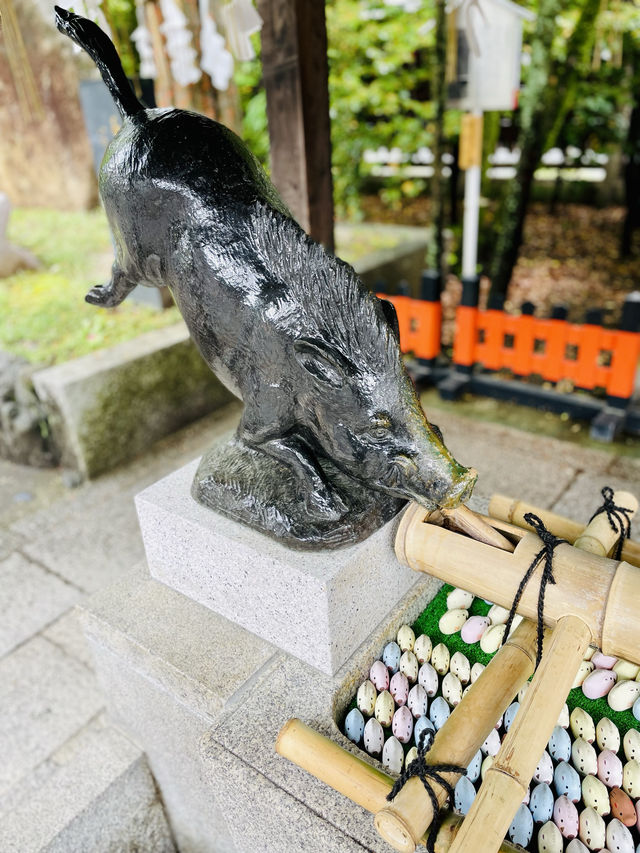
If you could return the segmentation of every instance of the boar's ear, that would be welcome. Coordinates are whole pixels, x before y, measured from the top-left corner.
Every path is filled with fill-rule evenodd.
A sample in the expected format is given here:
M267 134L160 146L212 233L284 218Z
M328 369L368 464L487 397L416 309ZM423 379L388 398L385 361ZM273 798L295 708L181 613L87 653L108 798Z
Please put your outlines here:
M337 350L325 342L317 339L300 338L294 341L294 353L299 364L315 379L338 389L343 385L345 377L349 372L348 360Z
M400 338L399 324L396 310L394 305L388 300L379 297L380 304L384 315L387 322L394 334L398 343Z

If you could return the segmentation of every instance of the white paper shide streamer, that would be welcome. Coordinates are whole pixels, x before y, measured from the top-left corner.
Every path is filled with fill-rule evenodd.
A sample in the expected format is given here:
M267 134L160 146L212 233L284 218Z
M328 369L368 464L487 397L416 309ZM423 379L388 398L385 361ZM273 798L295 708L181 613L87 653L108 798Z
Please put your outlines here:
M186 86L200 80L202 73L196 62L197 54L191 43L192 36L187 24L186 17L172 0L160 0L160 5L164 21L160 28L166 39L167 51L170 61L172 75L179 85Z
M254 7L252 0L232 0L221 9L224 27L231 51L238 61L246 61L254 58L256 54L251 43L250 36L262 28L262 19Z
M209 0L199 0L199 6L201 25L200 39L201 51L201 58L200 62L201 68L210 76L213 86L217 89L223 91L227 89L233 73L234 62L233 57L225 47L225 39L218 31L216 24L210 12L209 5Z
M141 78L148 79L154 79L158 76L154 58L151 35L146 25L144 9L142 2L137 2L136 7L137 26L131 35L131 39L135 44L140 60L139 74Z

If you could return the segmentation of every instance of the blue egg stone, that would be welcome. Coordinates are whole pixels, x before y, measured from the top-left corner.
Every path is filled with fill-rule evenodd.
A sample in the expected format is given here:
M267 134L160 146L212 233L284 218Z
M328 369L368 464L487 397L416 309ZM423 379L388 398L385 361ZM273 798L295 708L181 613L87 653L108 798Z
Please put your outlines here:
M518 701L514 701L506 710L504 714L503 721L505 731L508 731L512 724L514 718L521 704Z
M435 729L434 725L430 719L422 714L416 721L414 725L414 740L417 747L419 744L419 740L421 732L425 729L427 729L435 733Z
M386 667L394 674L399 670L399 664L402 652L399 646L395 641L390 641L384 648L382 656L382 660Z
M454 807L456 811L463 815L467 814L476 795L476 791L471 781L465 776L461 776L456 785L454 791Z
M546 783L539 783L533 787L530 798L529 806L534 822L543 824L552 819L553 814L554 800L554 796L550 786Z
M555 726L548 743L548 750L552 758L558 762L562 761L569 762L571 755L571 739L567 730L560 726Z
M466 778L473 783L477 781L480 777L483 758L482 751L478 750L467 767L467 774Z
M432 702L429 711L429 717L437 731L442 727L450 715L450 708L444 697L438 696Z
M532 815L527 805L521 804L516 813L508 831L509 837L513 843L526 848L532 838L534 825Z
M579 802L581 798L581 779L574 767L565 761L561 761L556 767L554 773L554 784L556 791L558 797L565 796L571 801L575 803Z
M364 719L362 714L356 707L347 714L345 721L345 733L348 738L356 744L360 742L363 736L364 730Z

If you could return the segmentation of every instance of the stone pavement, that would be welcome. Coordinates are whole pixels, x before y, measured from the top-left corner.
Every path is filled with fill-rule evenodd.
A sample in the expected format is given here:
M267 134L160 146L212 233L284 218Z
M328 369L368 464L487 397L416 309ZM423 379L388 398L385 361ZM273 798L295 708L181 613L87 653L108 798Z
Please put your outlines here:
M143 488L201 454L214 438L233 428L242 409L235 403L160 442L131 464L93 482L70 489L59 471L26 469L0 461L0 757L0 827L9 816L14 837L20 838L20 816L30 814L25 805L31 798L41 798L55 812L60 778L70 785L90 754L95 764L91 781L96 789L101 784L99 768L109 766L109 773L137 773L137 785L144 785L144 770L135 764L138 756L113 730L105 727L102 699L73 607L105 586L144 572L144 554L132 497ZM476 493L485 497L497 490L586 521L600 502L599 491L605 484L640 492L640 460L617 456L606 450L592 450L489 423L473 421L432 408L429 414L441 428L450 449L462 463L475 466L480 474ZM146 808L157 808L150 800Z

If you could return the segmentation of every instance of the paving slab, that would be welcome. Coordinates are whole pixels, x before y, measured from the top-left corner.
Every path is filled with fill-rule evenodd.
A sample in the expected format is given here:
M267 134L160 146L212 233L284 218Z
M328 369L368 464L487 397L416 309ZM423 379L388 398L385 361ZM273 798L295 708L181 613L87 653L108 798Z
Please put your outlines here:
M38 566L21 554L16 552L0 563L0 577L3 581L0 585L0 658L47 626L79 600L82 593L78 588L64 581Z
M91 672L83 665L37 635L0 661L0 790L0 794L42 762L100 711L104 701Z
M619 489L629 491L634 494L640 499L640 471L630 470L631 477L625 478L609 474L595 474L589 471L578 474L570 486L553 505L553 511L577 521L582 521L586 524L595 511L602 505L603 499L601 493L602 487L609 486L615 490ZM635 528L632 522L632 535Z
M42 632L42 636L51 643L60 648L69 656L78 660L90 669L93 669L93 661L89 647L81 626L78 612L75 608L67 611Z

